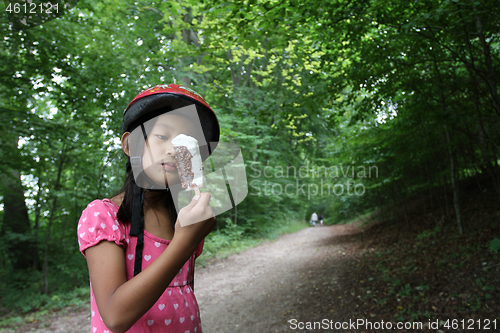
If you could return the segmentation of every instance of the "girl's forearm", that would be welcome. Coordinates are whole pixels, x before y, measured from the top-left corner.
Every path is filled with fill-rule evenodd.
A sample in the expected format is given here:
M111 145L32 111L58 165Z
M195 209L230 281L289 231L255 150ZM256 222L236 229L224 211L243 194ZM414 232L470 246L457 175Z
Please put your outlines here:
M102 318L106 326L114 333L126 332L130 328L155 304L186 261L190 258L196 247L181 241L175 241L175 237L166 249L154 262L135 277L119 285L115 290L108 294L101 294L94 289L97 305Z

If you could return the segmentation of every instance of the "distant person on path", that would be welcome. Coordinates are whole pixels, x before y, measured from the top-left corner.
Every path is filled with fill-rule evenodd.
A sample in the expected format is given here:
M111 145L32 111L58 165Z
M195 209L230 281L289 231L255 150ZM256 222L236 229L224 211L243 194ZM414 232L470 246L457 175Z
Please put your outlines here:
M318 221L318 216L315 211L314 213L313 211L313 215L312 213L310 223L314 226L316 226L316 222Z
M199 307L193 291L195 259L202 253L204 239L215 225L214 215L209 205L210 195L206 193L197 193L188 204L177 212L175 204L179 191L175 185L180 183L172 140L182 134L215 143L219 141L220 131L216 115L200 95L185 87L173 84L156 86L142 92L133 99L123 114L121 143L128 160L126 167L126 178L122 189L112 198L92 201L82 213L78 226L78 239L80 252L86 257L91 285L91 333L114 332L140 333L147 332L192 332L202 333Z
M323 225L323 218L322 214L319 214L318 218L320 222L320 225Z

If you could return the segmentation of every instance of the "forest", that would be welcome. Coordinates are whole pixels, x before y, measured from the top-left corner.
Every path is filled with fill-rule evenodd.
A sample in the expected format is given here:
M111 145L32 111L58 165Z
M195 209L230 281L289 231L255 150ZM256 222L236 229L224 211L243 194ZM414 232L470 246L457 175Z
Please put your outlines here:
M478 281L477 311L499 296L500 194L500 2L493 0L223 0L102 0L58 1L57 13L37 13L25 21L23 1L2 1L0 21L0 278L0 325L9 325L28 313L88 303L88 273L85 259L79 251L75 228L82 211L93 199L110 197L122 187L126 161L119 141L123 111L137 93L156 84L178 83L198 91L215 110L221 126L221 141L236 143L241 148L246 168L248 195L237 207L217 217L217 227L207 238L204 253L206 260L291 230L307 227L313 210L324 214L326 225L344 223L360 219L389 225L399 237L436 242L446 238L458 246L469 246L455 260L487 258L487 278ZM433 257L431 242L422 251Z

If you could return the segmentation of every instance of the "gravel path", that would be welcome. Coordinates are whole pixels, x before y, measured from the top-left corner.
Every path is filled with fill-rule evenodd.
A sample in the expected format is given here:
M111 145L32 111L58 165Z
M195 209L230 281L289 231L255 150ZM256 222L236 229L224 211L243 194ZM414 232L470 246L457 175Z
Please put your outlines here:
M343 305L351 304L352 300L339 296L342 283L339 272L343 268L343 263L352 252L353 245L346 236L359 230L345 224L304 229L292 234L280 236L277 240L264 243L256 247L196 270L195 283L195 290L199 303L204 333L255 332L298 332L290 328L289 320L308 321L327 319L340 319L346 315ZM90 321L88 310L57 315L35 328L31 326L21 327L14 332L42 332L89 333Z
M198 271L195 289L200 305L204 333L255 332L292 332L287 321L295 318L301 321L310 321L321 313L321 316L328 315L330 302L325 297L329 290L337 290L339 282L335 275L335 260L330 259L342 257L341 245L332 246L332 239L345 233L352 229L338 224L337 226L308 228L292 234L281 236L277 241L265 243ZM325 259L333 265L325 265Z

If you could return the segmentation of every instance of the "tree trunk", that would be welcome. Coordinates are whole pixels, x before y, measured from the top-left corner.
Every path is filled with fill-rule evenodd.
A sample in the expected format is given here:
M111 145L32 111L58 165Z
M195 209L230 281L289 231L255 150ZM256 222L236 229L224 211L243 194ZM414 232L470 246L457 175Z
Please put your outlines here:
M2 147L3 166L2 170L4 173L0 175L0 183L2 190L4 210L3 213L3 222L1 228L0 234L10 236L10 243L8 247L10 260L14 269L17 270L33 268L37 261L37 251L36 251L26 204L24 194L21 178L21 174L17 166L21 158L18 147L18 137L7 135L0 139L0 143Z
M43 270L43 293L48 294L49 290L48 271L49 273L48 259L48 255L49 245L51 237L51 229L54 219L55 212L57 207L57 194L53 194L52 207L50 212L49 221L47 228L47 233L45 243L44 255ZM56 192L60 189L60 183L63 167L65 163L65 148L63 145L62 151L60 157L57 175L53 190Z
M443 190L444 198L446 213L446 217L449 221L450 217L450 211L448 203L447 186L446 187L447 182L444 176L442 175L441 174L441 179L443 183Z
M490 92L493 108L498 116L500 117L500 103L498 93L496 76L495 75L495 68L493 67L493 63L490 48L490 46L486 40L483 31L481 18L477 12L477 7L473 4L473 8L475 12L476 25L477 29L477 35L479 38L483 50L484 60L486 67L486 82L488 86Z
M458 180L456 176L456 171L457 167L456 158L454 154L452 149L450 136L447 125L444 125L445 129L446 138L448 145L448 152L450 163L451 179L453 194L453 198L458 227L460 236L463 234L463 230L461 212L459 197L460 193L459 192L459 187Z
M57 196L53 198L52 207L50 214L49 221L47 228L47 233L45 243L44 253L43 270L43 292L47 295L49 291L48 270L49 272L48 260L48 256L49 244L51 236L51 229L53 222L54 218L55 210L57 206Z
M38 187L38 191L36 196L35 207L35 222L34 226L35 248L36 253L35 254L35 261L34 266L38 271L42 270L42 267L39 259L38 252L39 245L38 244L39 228L39 224L41 212L41 203L42 193L41 195L42 182L40 178L38 178L37 187Z
M25 269L34 267L37 261L36 258L37 254L32 236L30 222L25 201L24 193L19 171L15 170L11 170L10 174L0 176L2 185L2 189L4 209L3 214L2 234L11 236L11 243L8 247L10 260L14 269L17 270Z

